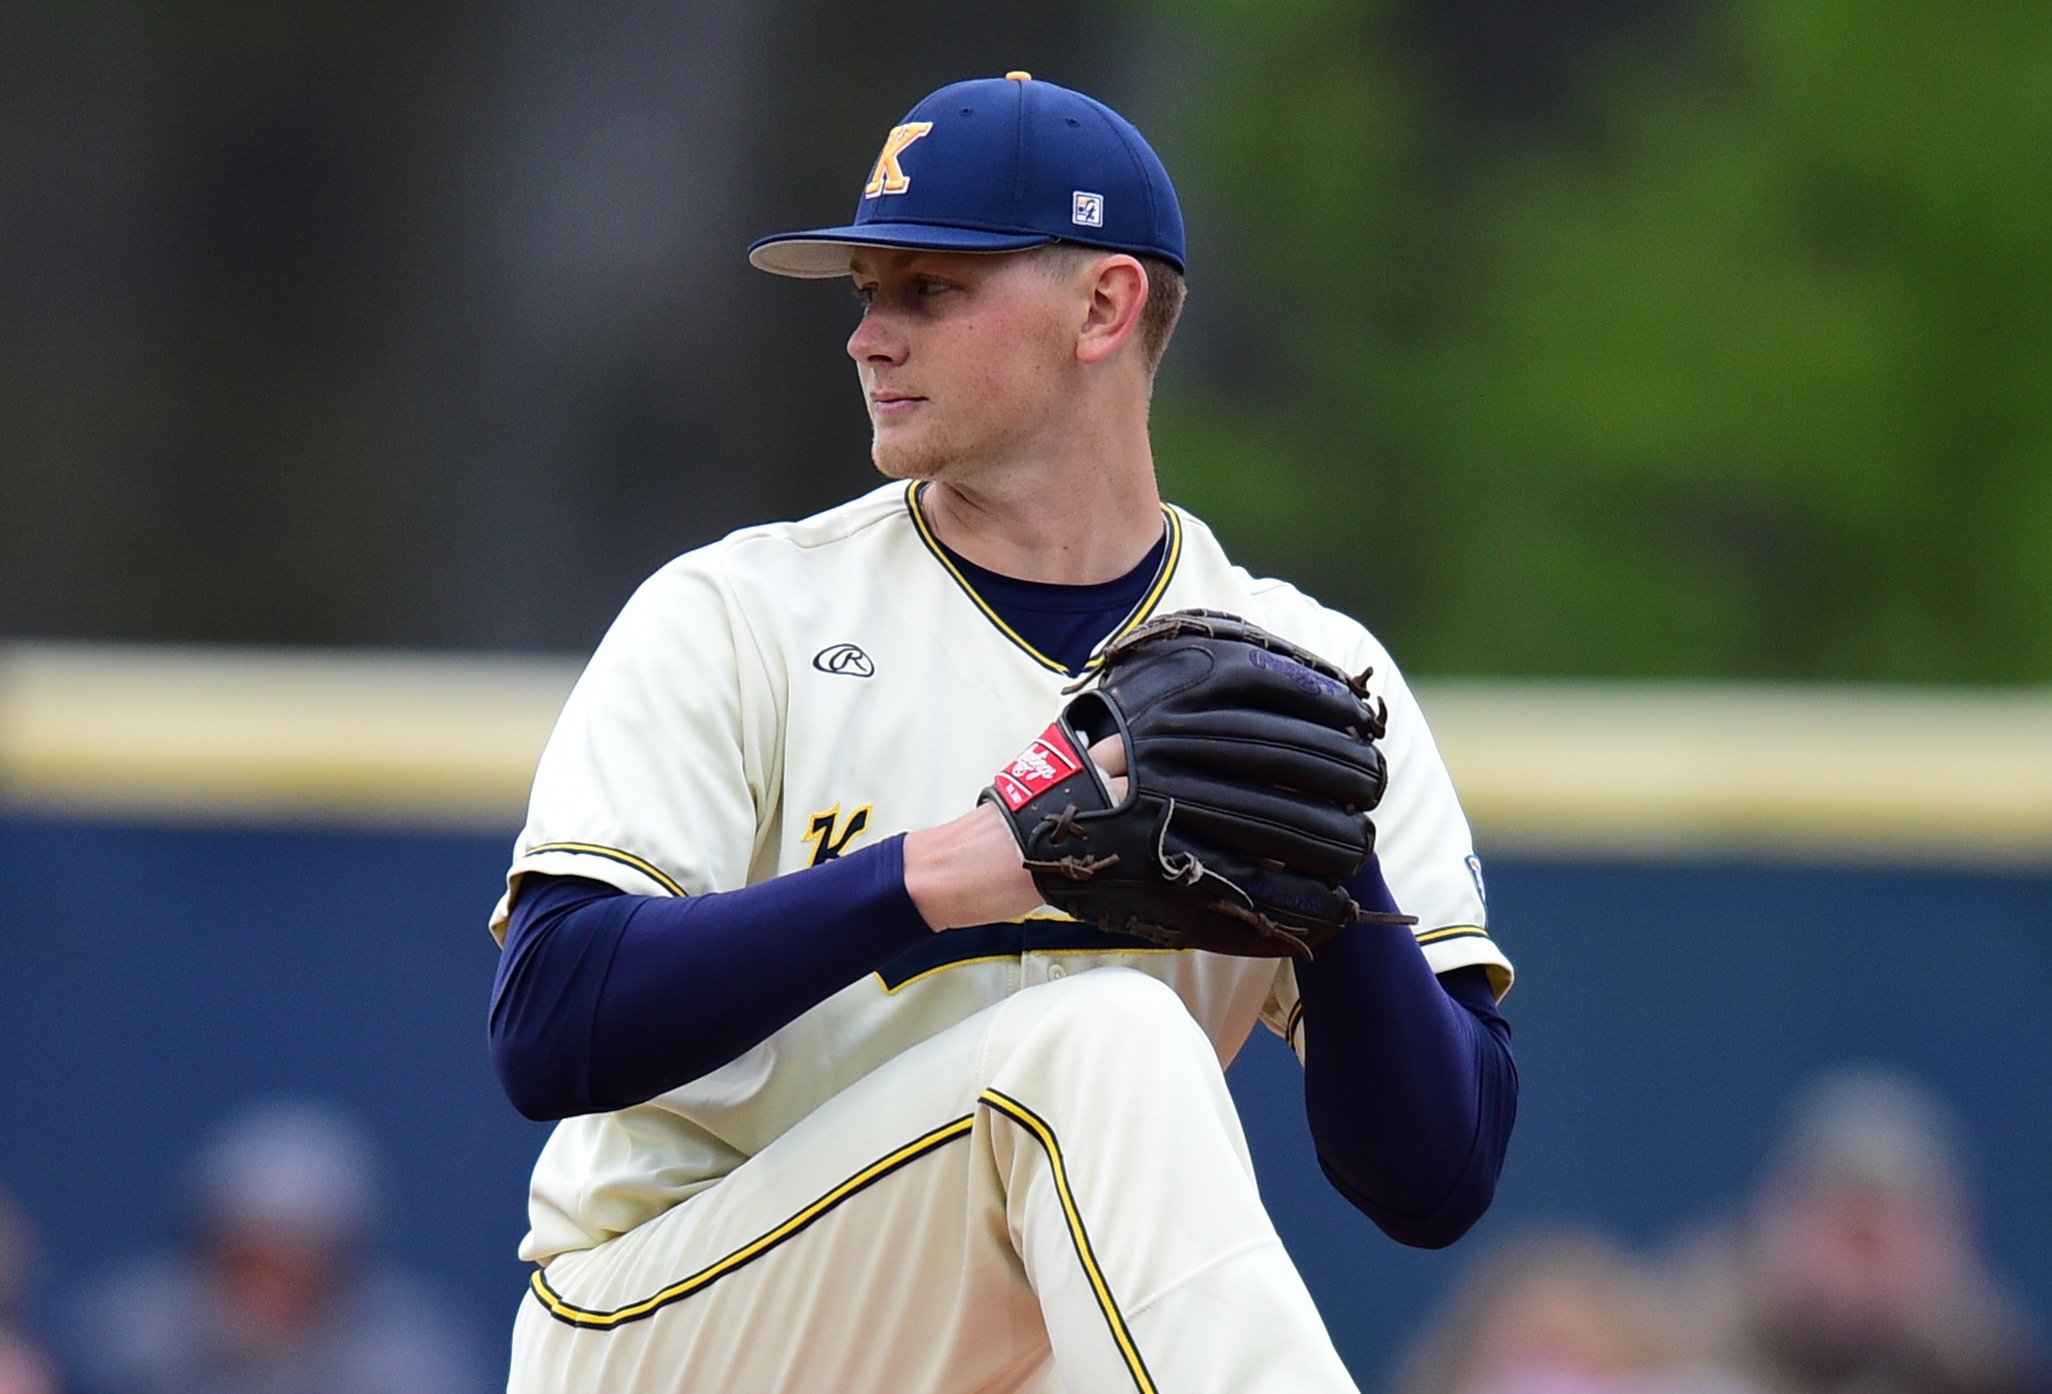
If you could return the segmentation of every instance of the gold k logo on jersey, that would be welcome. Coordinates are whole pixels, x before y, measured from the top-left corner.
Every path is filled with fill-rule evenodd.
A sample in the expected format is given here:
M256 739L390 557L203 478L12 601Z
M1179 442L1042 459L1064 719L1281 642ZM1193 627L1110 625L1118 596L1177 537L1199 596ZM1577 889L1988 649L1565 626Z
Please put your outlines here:
M852 840L867 828L873 805L863 805L853 810L842 824L840 804L828 810L811 815L804 840L814 845L809 865L817 866L841 856Z
M900 169L899 158L908 147L931 131L933 122L915 122L897 126L891 130L864 190L864 198L903 193L909 188L910 178Z

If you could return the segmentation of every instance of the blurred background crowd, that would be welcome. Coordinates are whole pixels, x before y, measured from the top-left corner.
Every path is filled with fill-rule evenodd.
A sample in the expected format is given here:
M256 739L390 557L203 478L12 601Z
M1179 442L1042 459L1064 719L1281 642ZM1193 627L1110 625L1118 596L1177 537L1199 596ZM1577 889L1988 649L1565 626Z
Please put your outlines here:
M32 1237L19 1215L8 1211L0 1235L0 1394L484 1394L494 1386L491 1345L450 1314L450 1298L433 1283L394 1265L380 1250L381 1160L361 1123L333 1105L297 1099L260 1101L220 1122L201 1153L185 1163L174 1247L132 1253L44 1310L41 1324L18 1319L15 1302L37 1269Z
M1898 1071L1856 1066L1820 1076L1794 1101L1787 1131L1741 1207L1679 1228L1658 1252L1634 1252L1596 1230L1530 1232L1482 1256L1414 1346L1390 1387L1392 1394L1993 1394L2052 1389L2052 1371L2031 1318L1986 1267L1955 1120L1926 1088Z
M1658 1247L1637 1249L1587 1224L1532 1228L1471 1242L1451 1291L1375 1389L1376 1394L2048 1394L2052 1378L2041 1331L1985 1261L1965 1139L1943 1103L1909 1074L1859 1065L1817 1076L1791 1105L1785 1133L1733 1213L1681 1219ZM387 1260L378 1246L380 1162L359 1124L333 1106L286 1099L258 1104L225 1121L187 1169L179 1246L133 1256L66 1299L45 1324L22 1319L17 1299L35 1264L33 1235L0 1196L0 1394L481 1394L493 1384L484 1341L451 1314L447 1294Z
M764 0L727 5L16 0L0 23L0 638L583 654L648 571L739 524L812 512L870 486L865 417L841 346L857 307L835 290L752 273L741 251L761 231L841 220L888 126L940 82L1020 68L1105 97L1141 125L1176 177L1190 226L1191 304L1158 386L1154 432L1165 495L1205 516L1252 569L1285 574L1370 623L1414 676L1881 681L2023 691L2052 680L2052 185L2030 150L2052 148L2052 8L2037 0L1881 7L1844 0L1048 0L1029 6ZM2021 873L1818 890L1861 925L1796 912L1795 872L1759 891L1789 922L1729 908L1746 873L1684 879L1683 945L1635 934L1662 911L1628 867L1580 900L1546 866L1515 868L1505 938L1530 980L1508 1004L1533 1070L1506 1211L1451 1254L1431 1316L1378 1337L1401 1352L1357 1376L1391 1394L2003 1394L2049 1390L2041 1307L2012 1294L1987 1236L2043 1267L2052 1173L1997 1132L2052 1139L2040 1061L2005 1065L2052 982L2039 896L2052 849ZM91 1099L129 1063L35 1055L58 1017L140 1003L156 949L115 933L198 844L130 839L114 864L71 851L101 835L0 821L1 941L17 967L35 926L89 924L126 975L118 992L49 946L0 994L0 1220L0 1394L319 1394L483 1390L502 1378L504 1294L416 1262L461 1223L509 1269L530 1134L475 1130L456 1176L358 1096L250 1098L223 1068L180 1065L207 1111L150 1157L106 1147L98 1119L159 1128L184 1098ZM1679 962L1809 1017L1806 1053L1842 1032L1888 1056L1887 992L1934 971L1900 946L1927 936L1951 977L1905 1017L1936 1080L1889 1065L1819 1074L1786 1098L1758 1087L1783 1035L1729 1021L1752 1071L1605 1092L1594 1060L1663 1066L1658 1030L1602 1043L1572 990L1644 1027L1718 1010L1641 991ZM1786 1110L1779 1142L1622 1231L1553 1198L1593 1173L1651 1166L1615 1115L1688 1111L1662 1145L1680 1149L1750 1088L1751 1107ZM475 999L411 1004L476 1029L475 1075L408 1078L409 1037L319 1076L414 1090L415 1115L492 1109L481 1035L496 843L476 845L439 921L469 949L417 983L476 982ZM220 970L213 1029L295 1044L214 1052L275 1084L331 1046L294 1036L292 996ZM365 875L323 881L255 835L232 847L254 903L217 914L225 880L179 896L169 924L257 926L296 884L376 898ZM1845 955L1880 906L1899 916L1871 955ZM329 1024L405 979L365 977ZM74 1004L29 1000L52 982L84 984ZM305 927L293 953L329 952L336 935ZM450 1196L496 1196L482 1225ZM424 851L408 885L450 879Z

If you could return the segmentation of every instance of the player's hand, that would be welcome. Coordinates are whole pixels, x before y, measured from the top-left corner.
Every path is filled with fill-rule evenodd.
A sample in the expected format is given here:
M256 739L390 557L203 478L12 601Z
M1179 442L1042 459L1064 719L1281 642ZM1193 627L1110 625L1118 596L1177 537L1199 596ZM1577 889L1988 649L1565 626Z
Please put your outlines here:
M1015 839L997 809L981 803L975 810L952 822L908 834L905 843L905 878L908 893L934 930L1008 921L1039 907L1044 900L1026 869ZM1126 751L1117 737L1109 737L1091 746L1088 753L1102 771L1114 802L1123 802L1128 785Z
M904 844L905 890L930 926L936 931L1013 920L1040 906L1044 900L1025 867L1016 841L1003 817L991 806L982 804L951 822L907 833Z

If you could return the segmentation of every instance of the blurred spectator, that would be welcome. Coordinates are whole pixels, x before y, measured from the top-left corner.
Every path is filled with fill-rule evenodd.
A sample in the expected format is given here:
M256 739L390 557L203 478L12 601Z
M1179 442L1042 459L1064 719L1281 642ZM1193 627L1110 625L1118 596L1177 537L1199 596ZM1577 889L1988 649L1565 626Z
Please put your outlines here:
M1639 1266L1614 1244L1593 1234L1565 1231L1532 1236L1486 1254L1459 1286L1398 1369L1394 1394L1746 1394L1743 1387L1707 1368L1683 1364L1685 1344L1671 1314L1659 1302Z
M22 1295L23 1277L33 1264L33 1239L26 1221L4 1191L0 1191L0 1394L59 1394L60 1387L54 1362L19 1321L18 1305Z
M277 1101L232 1118L198 1156L189 1177L187 1242L183 1251L143 1260L85 1294L74 1312L73 1371L81 1394L480 1394L489 1386L471 1340L439 1292L375 1259L369 1245L378 1206L372 1155L366 1140L350 1120L325 1106Z
M1938 1100L1899 1072L1859 1067L1822 1076L1799 1098L1792 1122L1743 1217L1688 1244L1678 1266L1678 1309L1706 1355L1770 1394L2020 1394L2052 1388L2024 1313L1997 1285L1980 1252L1957 1126Z

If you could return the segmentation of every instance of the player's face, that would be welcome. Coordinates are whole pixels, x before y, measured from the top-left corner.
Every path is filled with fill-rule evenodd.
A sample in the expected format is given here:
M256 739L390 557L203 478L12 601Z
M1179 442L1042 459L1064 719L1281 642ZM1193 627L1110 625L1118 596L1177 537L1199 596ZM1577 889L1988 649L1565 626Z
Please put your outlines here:
M856 363L873 430L872 458L880 471L892 478L957 477L1034 458L1036 445L1065 435L1064 406L1073 402L1076 332L1088 303L1071 284L1034 264L1029 254L967 254L859 249L851 263L852 279L865 310L846 347Z

